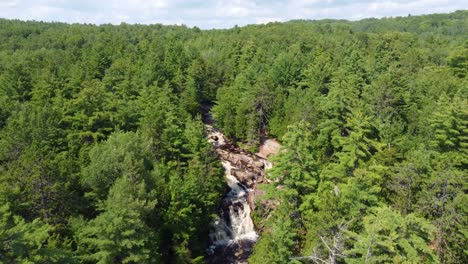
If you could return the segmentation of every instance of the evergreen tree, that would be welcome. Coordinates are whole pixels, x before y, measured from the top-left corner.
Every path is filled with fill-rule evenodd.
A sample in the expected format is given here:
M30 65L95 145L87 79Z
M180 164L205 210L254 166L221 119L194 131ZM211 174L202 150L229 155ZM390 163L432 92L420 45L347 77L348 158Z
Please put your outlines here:
M66 244L61 244L53 237L49 235L52 227L44 223L40 219L36 219L31 222L27 222L20 216L12 214L9 203L5 203L0 208L0 263L77 263L68 249Z
M82 260L87 263L158 263L159 254L156 249L154 241L157 241L157 230L151 230L145 223L146 217L156 204L147 190L144 182L136 178L135 172L127 172L115 181L105 202L102 207L103 212L94 219L87 222L81 218L75 219L71 222L75 232L79 255Z
M364 229L362 233L358 234L351 234L356 241L353 248L345 253L348 255L345 262L352 263L381 263L385 262L400 263L431 263L438 262L436 255L429 246L433 238L434 227L430 223L423 219L412 214L408 215L404 217L387 207L376 208L375 213L364 218Z

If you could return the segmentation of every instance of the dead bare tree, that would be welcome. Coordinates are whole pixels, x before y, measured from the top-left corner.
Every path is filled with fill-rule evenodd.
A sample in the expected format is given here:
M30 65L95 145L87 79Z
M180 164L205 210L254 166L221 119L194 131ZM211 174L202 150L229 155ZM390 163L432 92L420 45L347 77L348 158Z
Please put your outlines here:
M315 247L312 254L308 256L293 257L290 259L303 260L308 260L312 261L316 263L336 264L339 258L344 258L347 256L343 254L345 238L343 236L347 231L348 225L352 220L346 223L342 223L337 226L337 230L333 234L331 238L329 238L319 235L320 240L327 250L327 258L320 258L317 249L319 247Z

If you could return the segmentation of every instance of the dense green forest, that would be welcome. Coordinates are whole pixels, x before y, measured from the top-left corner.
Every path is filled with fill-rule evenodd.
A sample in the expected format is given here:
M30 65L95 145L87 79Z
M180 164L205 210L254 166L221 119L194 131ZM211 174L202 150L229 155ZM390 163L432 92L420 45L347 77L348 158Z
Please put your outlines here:
M448 14L362 20L354 22L341 20L295 21L238 27L226 30L203 30L181 26L143 25L88 25L0 20L0 263L202 263L208 242L209 224L225 192L222 167L206 138L200 115L201 105L214 104L212 112L217 124L230 139L255 151L265 135L278 139L284 147L273 159L273 168L268 174L273 183L260 186L267 193L259 200L253 216L260 235L249 263L468 263L468 172L468 10Z

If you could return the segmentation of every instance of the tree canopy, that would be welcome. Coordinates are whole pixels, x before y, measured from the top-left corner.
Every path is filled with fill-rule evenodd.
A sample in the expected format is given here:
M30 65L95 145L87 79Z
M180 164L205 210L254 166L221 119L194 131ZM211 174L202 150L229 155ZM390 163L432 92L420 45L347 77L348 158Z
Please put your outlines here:
M260 235L251 257L250 263L438 263L468 263L467 243L468 77L468 11L458 11L453 13L353 21L335 20L301 20L207 31L183 26L143 25L102 25L51 23L0 19L0 263L192 263L203 259L208 242L209 225L225 191L222 168L206 138L200 115L202 107L213 104L212 113L218 127L234 142L255 151L266 136L277 138L283 146L267 176L273 181L258 200L254 216Z

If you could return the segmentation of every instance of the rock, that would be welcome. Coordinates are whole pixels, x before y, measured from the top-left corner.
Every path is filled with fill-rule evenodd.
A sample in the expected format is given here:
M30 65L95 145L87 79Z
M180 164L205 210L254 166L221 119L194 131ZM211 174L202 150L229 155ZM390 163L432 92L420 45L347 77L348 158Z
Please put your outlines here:
M250 163L252 160L252 158L245 154L235 154L233 158L237 160L238 160L242 161L246 163Z
M232 175L237 178L239 182L242 182L243 181L248 177L246 172L242 170L238 169L231 169L231 175Z
M255 192L249 192L248 194L247 201L249 205L252 210L255 210Z
M263 174L259 174L256 180L257 183L263 183L264 182L264 178Z
M213 244L207 250L207 256L206 263L234 263L238 264L247 263L247 258L251 254L253 246L256 240L255 230L250 215L250 209L255 209L255 197L263 192L254 188L258 182L268 182L264 170L269 167L266 158L240 148L227 139L220 131L211 125L213 121L208 114L204 117L206 122L211 122L206 125L208 135L208 139L212 144L217 155L221 161L226 173L229 186L226 191L226 195L219 209L219 218L222 224L217 227L225 232L227 244ZM239 231L243 234L249 234L253 233L253 236L236 240L231 238L237 236ZM243 229L238 229L239 225L243 225ZM218 239L211 241L225 241ZM237 228L231 228L233 224ZM236 178L232 179L231 175Z
M238 202L232 204L233 208L236 213L239 213L239 209L242 210L244 210L244 205L242 203Z
M225 208L227 208L232 205L232 204L231 200L227 199L223 199L222 203L222 207Z
M276 189L281 190L285 188L285 185L278 185L276 188Z
M281 146L278 141L277 141L273 139L266 139L261 146L260 146L258 155L261 157L266 159L267 158L271 155L274 155L278 153L280 149Z
M230 163L234 165L234 166L238 166L240 164L240 160L238 159L233 155L229 156L231 157L227 157L230 159L228 159Z
M241 246L240 250L235 253L235 256L238 258L244 254L244 251L242 247Z
M253 164L255 167L262 169L264 168L264 163L261 161L254 161Z
M241 170L239 169L231 169L231 175L237 178L238 181L244 184L249 187L249 188L253 186L253 181L256 175L254 172Z

